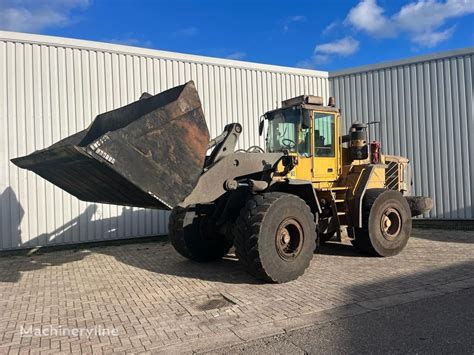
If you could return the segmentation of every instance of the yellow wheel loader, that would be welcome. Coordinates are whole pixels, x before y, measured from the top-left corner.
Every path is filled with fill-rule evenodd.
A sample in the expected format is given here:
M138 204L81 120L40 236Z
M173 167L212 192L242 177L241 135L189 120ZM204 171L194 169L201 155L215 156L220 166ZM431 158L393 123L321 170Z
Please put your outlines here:
M171 210L169 221L169 238L176 251L187 258L198 261L209 261L221 258L234 246L239 261L249 273L264 281L281 283L297 279L309 265L318 242L340 240L341 228L345 228L353 245L362 252L378 256L390 256L399 253L405 246L411 233L412 217L429 211L433 204L429 197L410 197L410 172L408 160L402 157L383 155L377 142L368 143L366 123L353 123L347 135L341 135L341 116L332 99L326 107L320 97L305 95L283 101L281 108L265 113L259 123L259 133L267 132L265 149L255 146L245 150L234 150L243 128L239 123L229 123L218 137L210 139L199 97L192 81L154 96L145 93L139 100L121 108L98 115L88 128L58 142L50 147L11 161L16 165L30 170L82 200Z

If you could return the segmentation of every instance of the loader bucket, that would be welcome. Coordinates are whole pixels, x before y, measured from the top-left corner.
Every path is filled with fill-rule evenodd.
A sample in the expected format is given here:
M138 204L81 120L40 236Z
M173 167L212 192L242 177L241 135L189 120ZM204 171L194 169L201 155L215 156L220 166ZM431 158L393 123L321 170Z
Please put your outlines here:
M28 169L80 199L85 201L164 209L171 209L192 192L202 171L209 140L209 134L198 94L192 81L154 96L143 95L142 99L112 111L98 115L88 128L58 142L47 148L23 157L12 159L13 163L22 168Z

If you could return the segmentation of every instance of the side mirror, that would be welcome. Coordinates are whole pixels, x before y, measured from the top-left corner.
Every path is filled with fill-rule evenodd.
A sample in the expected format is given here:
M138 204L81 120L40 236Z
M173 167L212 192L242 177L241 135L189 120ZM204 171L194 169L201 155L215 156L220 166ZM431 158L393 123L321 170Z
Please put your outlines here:
M259 125L259 136L262 136L264 128L264 119L263 116L260 120Z
M312 111L308 110L304 109L303 111L302 109L302 128L305 129L309 129L311 125L311 116L310 112Z

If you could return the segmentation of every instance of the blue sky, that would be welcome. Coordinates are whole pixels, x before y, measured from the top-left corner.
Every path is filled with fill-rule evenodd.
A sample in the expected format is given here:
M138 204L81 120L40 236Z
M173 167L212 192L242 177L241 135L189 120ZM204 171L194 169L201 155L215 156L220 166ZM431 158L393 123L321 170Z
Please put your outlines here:
M158 0L154 1L108 0L0 0L0 29L110 42L164 50L280 65L332 70L465 47L474 46L474 0L398 0L310 1L296 0L292 1L248 0L235 1L187 0Z

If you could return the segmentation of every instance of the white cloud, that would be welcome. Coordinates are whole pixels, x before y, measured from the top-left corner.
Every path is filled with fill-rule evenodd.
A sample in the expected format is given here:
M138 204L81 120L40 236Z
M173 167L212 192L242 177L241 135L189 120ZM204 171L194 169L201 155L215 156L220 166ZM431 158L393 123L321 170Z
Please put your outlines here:
M283 25L283 32L287 32L290 28L290 24L300 22L304 22L307 20L306 16L302 15L293 15L295 16L291 16L285 19Z
M358 50L359 46L359 42L351 37L346 37L335 41L317 45L314 51L315 54L333 54L342 56L346 56L350 55L354 53Z
M35 32L39 32L48 27L60 27L69 25L75 21L71 15L72 10L76 9L85 10L90 4L89 0L2 0L0 3L0 29L12 31Z
M327 35L331 33L337 29L341 24L340 21L336 20L328 24L325 28L322 33L323 35Z
M312 60L300 60L302 61L298 61L295 65L297 68L310 69L314 69L315 63L314 64Z
M363 0L352 9L351 9L346 19L346 23L353 25L357 29L365 31L377 36L389 36L393 35L392 23L384 16L384 10L382 7L378 6L375 0Z
M228 59L237 60L241 60L245 58L247 55L247 53L238 51L230 54L225 57Z
M454 26L443 31L437 32L424 32L416 34L412 37L412 41L416 43L425 47L434 47L439 43L445 41L451 37L454 32Z
M474 12L474 1L470 0L448 0L445 2L439 2L432 0L424 1L420 1L408 4L402 7L400 11L393 17L393 21L402 29L415 33L419 33L433 30L440 27L449 19L466 15Z
M384 9L377 4L376 0L363 0L351 9L346 19L345 23L350 25L375 37L380 37L385 38L407 33L411 40L413 42L423 46L431 47L450 38L454 32L454 27L446 28L441 28L448 20L474 13L474 0L448 0L444 1L432 0L419 0L406 4L396 13L390 17L384 16Z
M321 54L314 54L311 58L306 60L300 61L296 63L296 67L307 69L314 69L319 65L321 65L329 63L331 59L329 55Z
M356 52L359 48L359 42L351 37L346 37L335 41L317 45L314 50L313 55L310 59L301 61L297 63L297 67L308 68L313 68L317 65L325 64L331 61L332 56L348 56Z

